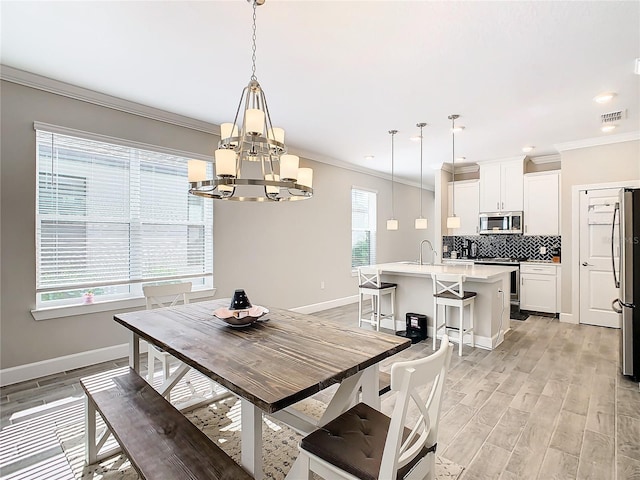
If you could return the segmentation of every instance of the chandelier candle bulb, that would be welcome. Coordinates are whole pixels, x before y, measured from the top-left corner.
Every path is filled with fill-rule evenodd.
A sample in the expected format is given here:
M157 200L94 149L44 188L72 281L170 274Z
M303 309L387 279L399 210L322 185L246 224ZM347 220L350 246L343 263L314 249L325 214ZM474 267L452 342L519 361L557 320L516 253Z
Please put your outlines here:
M221 139L225 139L231 137L237 137L238 135L238 127L236 126L232 123L223 123L220 127L221 135Z
M299 157L295 155L287 154L283 154L280 158L280 178L285 181L296 181L298 177Z
M246 124L246 130L248 134L253 135L263 135L264 131L265 115L263 111L258 109L247 109L245 118Z
M226 149L218 149L215 151L216 169L216 175L220 178L236 178L236 153L234 150Z
M206 171L207 165L205 161L197 160L188 160L188 182L198 182L202 181L206 179Z
M283 128L276 127L272 127L274 128L271 128L268 134L268 138L271 140L275 140L275 141L280 143L284 143L285 132Z
M310 168L299 168L298 172L298 176L297 183L300 185L312 188L313 170Z

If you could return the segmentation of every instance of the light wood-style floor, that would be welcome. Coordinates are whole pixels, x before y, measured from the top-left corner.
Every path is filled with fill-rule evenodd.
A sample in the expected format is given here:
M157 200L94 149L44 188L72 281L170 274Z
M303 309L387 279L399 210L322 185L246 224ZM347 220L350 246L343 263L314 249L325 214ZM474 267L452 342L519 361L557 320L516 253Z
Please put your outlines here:
M498 349L490 351L465 347L463 358L454 353L448 378L438 443L438 454L466 467L461 480L486 479L588 479L607 480L640 479L640 391L637 384L619 374L619 330L566 324L550 317L532 316L525 321L512 321L512 330ZM32 436L42 438L49 434L50 423L37 420L82 398L82 392L78 382L82 376L128 364L126 358L10 386L0 389L0 426L5 432L21 422L29 422ZM13 450L9 436L0 433L0 478L68 478L55 447L39 452ZM316 315L354 324L357 320L357 304L320 312ZM403 358L413 358L432 353L430 340L418 343L400 354ZM55 473L53 468L28 468L30 464L51 465L61 463L60 472ZM49 472L44 476L39 476L28 471Z

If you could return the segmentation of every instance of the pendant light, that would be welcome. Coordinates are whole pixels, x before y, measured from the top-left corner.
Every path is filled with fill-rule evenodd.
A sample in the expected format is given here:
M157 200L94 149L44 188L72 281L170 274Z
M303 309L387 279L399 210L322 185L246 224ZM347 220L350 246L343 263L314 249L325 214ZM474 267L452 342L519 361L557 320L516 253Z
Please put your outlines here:
M392 211L392 215L391 219L387 220L387 230L398 230L398 220L395 219L394 204L394 136L399 131L395 130L390 130L388 134L391 134L391 184L392 190L391 195Z
M284 140L285 133L283 129L273 126L266 100L265 94L256 77L256 7L263 4L265 0L248 0L253 6L252 43L252 73L249 84L243 90L233 123L223 123L220 128L221 136L215 155L215 178L207 179L207 164L199 160L189 160L189 194L215 199L242 201L272 201L276 202L302 200L311 198L313 194L312 182L313 178L313 169L299 167L299 157L288 153Z
M415 229L420 230L427 229L428 225L427 219L423 217L422 211L423 205L422 197L423 191L423 129L427 124L424 122L422 122L415 125L420 128L420 217L415 219Z
M460 222L460 218L456 216L455 211L455 130L455 120L460 116L456 114L452 114L447 117L452 121L452 127L451 131L452 135L452 199L452 216L447 218L447 229L455 229L460 228L461 224Z

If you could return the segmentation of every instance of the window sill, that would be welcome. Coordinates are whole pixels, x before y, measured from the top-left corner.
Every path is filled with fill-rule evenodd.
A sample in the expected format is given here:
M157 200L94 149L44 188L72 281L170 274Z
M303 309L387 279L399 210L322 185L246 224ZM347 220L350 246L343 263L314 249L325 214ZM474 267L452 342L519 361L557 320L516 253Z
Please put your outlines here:
M77 316L103 312L116 312L121 310L146 306L146 301L144 297L133 298L111 301L98 302L91 304L83 304L43 308L35 309L31 310L32 317L37 321L68 317ZM194 291L189 294L189 299L202 299L214 296L217 288Z

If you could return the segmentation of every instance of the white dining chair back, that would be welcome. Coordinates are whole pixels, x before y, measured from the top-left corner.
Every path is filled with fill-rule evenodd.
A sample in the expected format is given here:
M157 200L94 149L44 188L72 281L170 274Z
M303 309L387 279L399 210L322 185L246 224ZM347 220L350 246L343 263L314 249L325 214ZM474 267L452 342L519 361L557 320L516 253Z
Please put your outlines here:
M174 306L180 302L180 301L185 304L189 303L189 298L188 294L192 291L192 282L184 282L182 283L170 284L147 286L143 286L143 292L146 299L146 309L161 308L163 307Z
M146 309L163 308L177 305L181 302L185 304L189 303L189 294L192 288L192 282L183 282L181 283L143 286L143 291L146 301ZM155 366L156 359L159 361L162 367L162 380L164 381L168 379L170 375L170 361L173 357L168 353L158 348L151 344L148 344L148 366L147 379L149 383L153 385ZM170 394L169 392L165 396L170 402ZM190 378L188 374L186 380L189 385Z
M367 405L360 403L303 439L299 447L300 453L292 469L291 478L310 478L310 472L315 472L324 478L367 479L384 480L402 478L407 480L435 478L435 456L443 395L453 347L444 334L439 350L427 357L393 363L391 370L391 390L397 393L391 418Z
M393 329L395 332L395 295L397 284L394 283L382 282L381 275L381 270L375 267L368 266L358 267L359 287L359 310L358 315L360 327L363 322L369 323L378 330L380 329L380 324L383 319L388 318L392 320ZM363 318L363 304L367 295L371 297L371 313L369 318ZM384 295L389 295L390 301L389 311L385 313L382 308L383 298Z
M461 274L432 273L433 295L433 323L434 327L433 340L433 348L436 348L437 335L440 330L447 332L453 330L457 333L450 339L458 342L458 353L461 357L465 336L469 337L469 343L471 347L475 347L474 324L474 309L476 292L466 291L464 287L466 276ZM447 322L447 307L459 308L458 322L457 326L451 325ZM439 308L441 305L444 310L444 319L440 324L439 319ZM466 326L465 321L464 309L469 306L469 313Z

